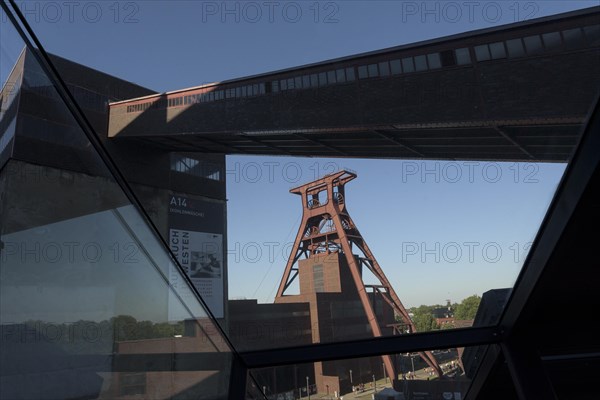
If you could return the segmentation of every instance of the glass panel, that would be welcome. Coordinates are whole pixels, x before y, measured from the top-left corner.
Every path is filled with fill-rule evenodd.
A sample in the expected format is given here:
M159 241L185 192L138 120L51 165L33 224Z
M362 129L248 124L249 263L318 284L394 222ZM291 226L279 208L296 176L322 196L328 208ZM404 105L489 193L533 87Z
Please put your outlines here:
M587 39L588 45L592 46L596 46L600 45L600 25L593 25L591 26L587 26L583 28Z
M271 84L271 89L273 93L279 92L279 81L272 81ZM242 95L245 96L246 96L246 87L242 87Z
M302 84L302 77L300 76L294 78L295 84L295 88L297 89L301 89L303 87Z
M391 71L393 75L401 74L402 72L401 60L392 60L391 62L390 60Z
M459 65L471 64L471 60L470 53L468 48L461 48L455 50L455 51L457 63Z
M442 64L441 63L440 53L433 53L427 55L427 61L430 69L436 69L441 68Z
M318 74L319 76L319 86L326 86L327 84L327 74L324 72Z
M369 77L368 73L367 66L359 66L358 69L358 73L359 79L364 79Z
M425 55L420 55L422 56L418 56L414 57L416 71L423 71L427 70L427 60Z
M546 49L549 50L556 50L561 48L562 46L561 36L559 32L550 32L552 33L547 33L542 35L543 42Z
M337 70L336 71L336 81L339 83L344 83L346 79L345 78L345 73L344 69L339 69Z
M405 73L414 72L414 65L412 56L407 58L403 58L402 61L402 68Z
M346 68L346 79L349 81L354 81L355 79L355 72L353 67L348 67L350 68Z
M487 43L486 45L482 45L476 46L474 48L477 61L486 61L491 59L491 57Z
M453 50L445 50L440 53L441 59L441 63L444 67L457 65L455 53Z
M388 62L380 62L379 65L379 71L382 77L383 76L389 76L390 74L390 68Z
M574 49L582 47L585 44L581 28L576 28L562 31L562 35L565 43L565 46L569 49Z
M257 389L269 399L306 399L310 398L337 399L345 398L354 399L435 399L461 400L465 398L474 374L487 350L487 346L441 349L424 353L414 352L341 360L324 361L307 364L299 364L250 370L250 373L256 381L249 384L249 389ZM443 375L440 379L437 371ZM429 357L427 363L424 357Z
M336 72L334 71L328 71L327 74L327 79L330 85L331 84L335 84L336 82Z
M188 257L213 257L216 261L214 275L222 271L224 251L223 232L197 236L183 229L172 230L169 243L175 258L125 194L65 105L30 50L21 52L13 70L24 78L19 90L18 124L15 133L14 158L0 168L0 222L0 330L2 334L0 342L0 397L8 399L75 399L116 398L133 395L149 399L163 399L175 396L227 398L232 354L224 337L196 293L203 290L184 275L191 272ZM170 188L138 185L142 192L153 192L160 207L153 211L166 221L171 196ZM141 88L103 74L105 86L119 85L124 94L145 93ZM5 46L19 43L15 33L7 43L10 25L2 23L2 56L11 53ZM195 367L182 367L181 354L185 354ZM183 106L184 96L178 96L173 103ZM170 161L166 157L165 173L170 171ZM93 71L82 77L92 80ZM138 104L136 109L143 111L145 105ZM193 160L185 160L193 170ZM92 103L84 103L87 112ZM105 112L100 119L108 118Z
M493 43L489 44L490 51L492 59L497 59L506 58L506 52L504 46L504 42L495 42L497 43Z
M371 64L369 65L368 66L368 74L370 78L377 77L379 76L377 64Z
M318 87L318 80L319 82L318 75L316 74L311 74L310 77L311 87Z
M529 55L534 55L539 54L543 51L543 47L540 36L538 35L534 35L536 36L529 36L524 38L523 41L524 41L526 50Z
M509 57L513 58L514 57L521 57L525 55L526 54L521 39L519 38L520 39L515 39L507 40L506 43L508 51Z
M302 76L302 87L305 88L310 88L311 86L310 77L309 75L306 75Z

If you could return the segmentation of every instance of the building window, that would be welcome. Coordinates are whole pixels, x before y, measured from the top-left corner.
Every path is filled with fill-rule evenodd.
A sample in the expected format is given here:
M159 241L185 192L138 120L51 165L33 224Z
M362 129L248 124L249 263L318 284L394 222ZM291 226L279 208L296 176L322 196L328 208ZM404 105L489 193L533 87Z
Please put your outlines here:
M366 66L359 66L358 69L358 73L359 79L363 79L368 78L368 71Z
M414 57L415 67L416 72L423 71L428 70L426 57L425 55L422 55Z
M583 33L580 28L571 29L562 31L562 35L564 40L565 46L569 49L576 49L582 47L584 44Z
M287 81L287 86L288 90L296 89L295 88L295 82L294 78L288 78Z
M223 166L220 164L204 160L200 160L193 158L184 156L180 154L173 153L171 156L171 171L182 173L198 177L217 181L221 181L223 176Z
M309 75L306 75L302 76L302 87L305 88L310 88L311 86L310 76Z
M593 25L591 26L587 26L583 28L584 31L589 45L592 46L596 46L600 45L600 25Z
M491 59L491 55L490 54L488 45L486 44L487 45L482 45L476 46L474 47L476 58L476 60L480 62L483 61L487 61Z
M508 55L510 58L519 57L525 56L525 50L523 46L523 44L520 38L519 39L515 39L509 40L506 41L506 45L508 50Z
M345 77L345 73L344 69L339 69L337 70L336 71L336 81L339 83L343 83L346 81Z
M456 61L458 65L463 65L470 64L471 62L471 58L470 53L468 48L461 48L455 50Z
M539 35L533 35L535 36L530 36L523 38L526 50L528 55L534 55L542 53L543 49L543 47L541 39Z
M414 65L412 57L407 57L409 58L403 58L402 61L402 67L403 71L408 73L410 72L414 72Z
M323 73L319 73L319 86L326 86L327 84L327 76L326 72L321 72Z
M321 293L325 291L324 284L323 264L317 264L313 266L313 275L314 289L316 293Z
M562 42L561 37L559 32L550 32L552 33L547 33L542 35L542 39L545 47L548 50L556 50L561 48L562 46Z
M504 45L504 42L495 42L497 43L493 43L489 44L489 47L492 59L500 59L505 58L507 57L506 52Z
M311 74L310 77L310 86L313 87L318 87L318 75L316 74Z
M348 67L350 68L346 68L346 80L349 81L354 81L355 79L355 72L353 67Z
M300 76L294 78L295 86L296 89L299 89L303 87L302 82L302 77Z
M368 74L369 78L379 77L377 76L379 76L377 64L372 64L368 65Z
M390 69L389 64L386 60L385 62L380 62L379 65L379 71L381 76L389 76L390 74Z
M390 61L391 72L393 75L397 75L402 73L401 61L398 59L396 60L394 60Z
M437 69L442 67L442 61L441 63L440 53L432 53L427 55L427 59L428 65L430 69Z
M336 79L336 72L334 71L328 71L327 74L328 83L330 84L334 84L337 82Z

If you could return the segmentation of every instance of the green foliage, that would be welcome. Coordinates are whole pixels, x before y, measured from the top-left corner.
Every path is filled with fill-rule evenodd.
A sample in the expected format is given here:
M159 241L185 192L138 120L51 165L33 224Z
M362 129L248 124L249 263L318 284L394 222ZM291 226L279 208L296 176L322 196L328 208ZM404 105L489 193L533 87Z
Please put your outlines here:
M457 305L454 314L455 319L460 320L469 320L474 319L480 303L481 297L477 295L472 295L472 296L465 298L461 303Z
M423 332L440 329L439 328L432 314L425 312L427 313L414 314L413 320L417 332Z

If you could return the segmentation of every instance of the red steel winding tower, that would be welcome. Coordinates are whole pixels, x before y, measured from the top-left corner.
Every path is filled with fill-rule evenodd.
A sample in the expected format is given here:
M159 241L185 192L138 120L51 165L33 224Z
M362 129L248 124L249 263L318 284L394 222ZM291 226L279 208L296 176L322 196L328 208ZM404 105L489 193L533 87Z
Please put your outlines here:
M323 314L327 314L331 322L334 315L356 316L357 310L367 319L373 336L377 337L385 335L383 331L393 328L400 332L416 333L415 327L403 305L349 214L345 196L345 185L357 177L356 173L344 170L289 190L302 197L303 217L275 299L277 303L304 301L311 303L311 318L313 326L313 342L320 342L357 338L342 332L344 318L331 323L331 327L324 328ZM394 310L390 318L393 323L393 314L400 316L404 322L402 330L392 324L386 324L382 315L383 308ZM422 359L441 376L442 372L434 356L429 352L420 352ZM388 377L397 377L391 357L385 354L382 359ZM300 276L300 295L285 295L286 291L298 276ZM380 284L364 284L362 269L368 269ZM316 374L323 373L321 364L316 363ZM382 306L376 307L376 302L381 302ZM358 334L365 336L363 331Z

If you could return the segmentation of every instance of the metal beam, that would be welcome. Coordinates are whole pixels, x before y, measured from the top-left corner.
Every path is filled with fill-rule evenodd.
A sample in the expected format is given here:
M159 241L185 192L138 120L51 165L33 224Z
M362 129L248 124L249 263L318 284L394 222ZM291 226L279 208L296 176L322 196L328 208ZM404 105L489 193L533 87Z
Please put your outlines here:
M534 338L521 338L501 343L502 351L507 362L508 368L518 395L520 400L525 400L537 398L541 399L550 400L557 399L555 392L542 364L541 360L534 346L532 346Z
M471 328L431 332L418 333L399 336L393 336L343 342L325 343L288 348L257 351L239 352L240 357L249 368L259 368L284 365L307 363L321 361L377 356L381 355L470 346L500 342L502 338L499 330L495 327L478 327Z
M292 135L299 137L303 139L319 145L335 152L344 156L349 157L350 155L344 151L339 149L339 148L326 144L321 141L317 139L311 138L307 135L302 134L298 133L292 133Z
M532 159L535 159L535 157L521 145L515 140L499 126L496 126L492 128L496 131L504 138L515 146L526 155Z
M420 157L421 157L425 158L426 156L422 153L392 136L386 133L384 133L378 130L374 130L373 132L377 134L379 136L385 139L406 149L416 154Z

